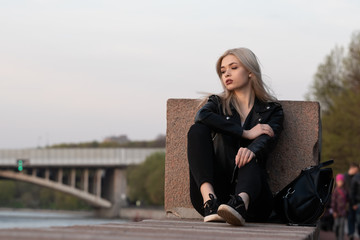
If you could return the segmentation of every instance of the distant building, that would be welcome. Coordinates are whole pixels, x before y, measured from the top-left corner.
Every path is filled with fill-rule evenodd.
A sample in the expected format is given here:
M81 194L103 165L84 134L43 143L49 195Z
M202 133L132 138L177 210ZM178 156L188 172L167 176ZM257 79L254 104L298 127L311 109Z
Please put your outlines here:
M121 144L125 144L129 142L130 142L130 141L126 135L121 135L117 136L110 136L105 138L104 141L104 142L108 142Z

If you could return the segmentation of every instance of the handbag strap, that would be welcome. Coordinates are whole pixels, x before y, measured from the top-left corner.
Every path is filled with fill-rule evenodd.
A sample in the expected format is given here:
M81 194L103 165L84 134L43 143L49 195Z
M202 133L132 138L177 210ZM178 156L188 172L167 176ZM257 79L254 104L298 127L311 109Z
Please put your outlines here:
M310 166L303 169L302 172L307 171L313 169L321 169L321 168L329 165L334 163L334 160L327 160L329 161L322 162L317 165Z
M330 160L323 162L318 165L319 167L320 168L330 165L334 163L334 160Z

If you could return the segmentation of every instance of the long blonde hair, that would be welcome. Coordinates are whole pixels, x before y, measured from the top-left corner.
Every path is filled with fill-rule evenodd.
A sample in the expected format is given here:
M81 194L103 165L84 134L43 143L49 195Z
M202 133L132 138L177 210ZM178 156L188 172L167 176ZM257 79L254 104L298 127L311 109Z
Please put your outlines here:
M256 56L252 51L246 48L237 48L233 49L229 49L221 56L219 58L216 65L216 70L219 77L224 90L224 92L219 95L221 99L224 114L232 115L230 105L233 105L240 114L240 108L236 100L235 92L227 90L221 78L222 77L221 70L221 65L223 58L229 55L233 55L240 61L247 71L251 72L251 85L256 97L261 101L265 102L276 101L276 98L269 93L270 91L262 79L261 69Z

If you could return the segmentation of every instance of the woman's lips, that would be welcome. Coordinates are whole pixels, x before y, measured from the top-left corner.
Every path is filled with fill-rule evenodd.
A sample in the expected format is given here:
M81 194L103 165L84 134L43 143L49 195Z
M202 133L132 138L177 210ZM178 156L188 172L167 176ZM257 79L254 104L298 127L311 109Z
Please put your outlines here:
M234 81L230 79L229 79L225 81L225 84L228 85L232 83Z

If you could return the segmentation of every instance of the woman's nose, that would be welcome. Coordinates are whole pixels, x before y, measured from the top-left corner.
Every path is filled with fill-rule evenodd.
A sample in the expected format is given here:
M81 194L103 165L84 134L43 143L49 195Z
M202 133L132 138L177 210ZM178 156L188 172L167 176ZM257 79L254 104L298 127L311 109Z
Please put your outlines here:
M230 69L227 69L225 72L225 76L230 76L231 74L230 73Z

